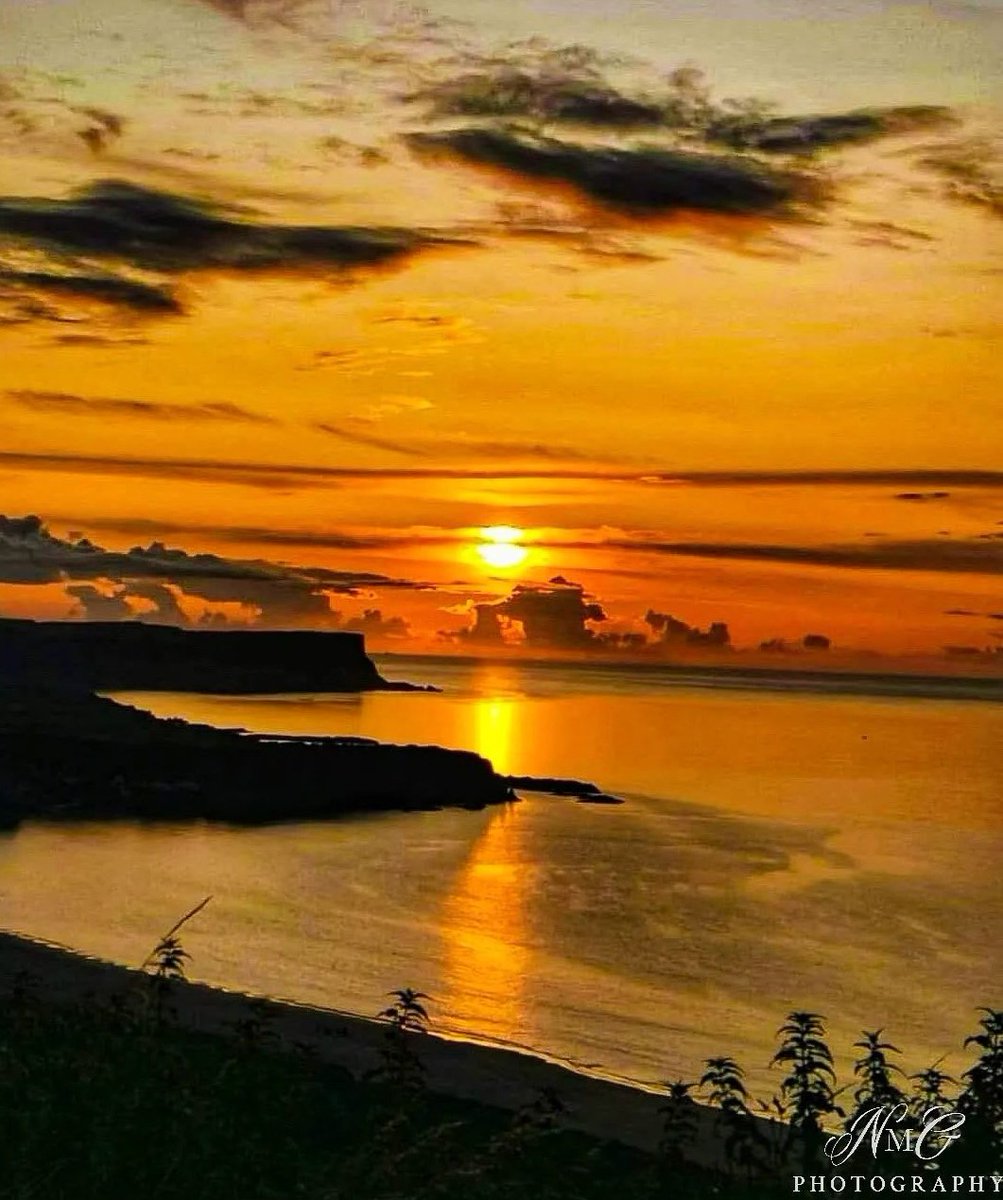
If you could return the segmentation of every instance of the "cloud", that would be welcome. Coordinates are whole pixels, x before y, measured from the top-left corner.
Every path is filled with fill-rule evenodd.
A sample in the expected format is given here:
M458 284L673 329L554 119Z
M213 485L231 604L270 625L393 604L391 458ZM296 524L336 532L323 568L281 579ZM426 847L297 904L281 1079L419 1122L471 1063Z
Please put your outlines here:
M111 259L139 269L173 273L213 268L241 271L311 267L349 268L379 266L434 246L463 244L456 239L398 227L368 227L278 224L252 220L245 212L226 208L200 198L156 190L120 180L106 180L89 185L65 199L0 197L0 233L57 252Z
M785 486L838 485L855 486L978 487L1003 488L1003 471L971 469L795 469L778 471L757 470L645 473L643 480L657 484L689 483L698 486Z
M261 488L328 487L355 480L508 480L559 479L658 486L729 487L795 487L826 486L873 487L901 485L1003 488L1003 471L981 470L835 470L654 472L635 469L605 469L593 467L486 467L482 468L424 467L347 467L293 463L268 463L231 460L88 455L69 452L33 452L0 450L0 463L14 469L99 474L236 483Z
M533 70L507 64L496 64L483 71L472 71L435 82L407 96L406 100L426 104L429 117L448 118L452 117L522 119L619 130L657 127L665 123L665 111L659 103L627 95L604 80L595 68L572 70L552 62Z
M629 93L609 82L604 67L621 65L586 47L507 48L504 57L483 61L473 70L452 72L404 96L405 101L424 104L431 119L534 123L538 125L573 125L608 131L660 130L693 140L768 154L800 154L957 124L951 110L943 106L908 105L819 114L777 114L772 104L756 97L716 101L702 70L691 66L679 67L667 76L651 80L645 91Z
M410 134L405 139L417 153L443 155L481 166L495 168L523 178L567 183L592 200L634 215L651 215L689 209L728 214L786 214L805 189L794 174L776 169L748 157L651 148L631 149L588 145L485 127Z
M406 456L422 456L423 450L412 447L401 441L382 437L328 422L316 422L312 428L349 443L382 450Z
M55 335L50 341L55 344L68 347L83 348L90 348L97 347L109 349L118 349L132 346L149 344L148 339L132 335L120 336L113 336L95 333L69 333Z
M537 459L551 461L583 461L592 457L570 446L513 439L480 439L462 435L426 437L382 437L341 424L337 425L327 422L316 422L313 427L317 430L350 443L378 449L409 457L424 458L501 459Z
M136 614L127 601L128 589L123 586L106 594L93 584L68 584L65 589L67 595L76 601L72 615L88 620L103 621L118 621L132 618Z
M127 122L123 117L107 110L90 106L81 106L70 109L75 113L87 117L91 123L77 134L93 155L99 155L112 143L122 136Z
M452 636L482 644L503 642L506 625L514 623L521 627L523 644L528 648L573 650L587 648L597 642L597 634L587 625L604 621L608 618L602 607L579 585L557 577L546 585L516 585L507 598L497 602L473 605L474 624Z
M93 397L57 392L17 389L7 391L6 396L16 404L33 411L63 415L87 415L162 420L179 420L207 422L277 424L274 418L256 413L229 402L205 402L194 404L180 404L121 398Z
M735 149L744 149L773 154L801 153L876 140L880 138L914 133L953 125L958 122L950 109L942 106L920 105L855 110L843 113L794 116L769 116L756 111L755 107L735 105L730 109L726 106L716 112L706 123L705 134L708 141L717 142Z
M209 553L190 553L155 541L123 552L108 550L82 536L55 537L37 515L17 518L0 516L0 583L35 584L61 582L86 613L107 609L103 600L116 595L120 601L142 600L169 620L178 618L172 604L180 593L209 604L235 603L254 610L254 622L265 625L298 624L332 624L338 619L329 602L333 593L354 594L359 587L413 587L408 581L378 575L316 567L295 567L259 559L232 559ZM82 585L103 581L112 587L93 589Z
M644 617L644 622L652 629L657 644L669 647L692 646L714 649L725 649L731 646L731 637L727 624L723 622L714 622L704 631L668 614L649 609Z
M711 559L729 559L852 569L893 570L982 574L993 575L1003 573L1003 541L978 538L956 540L924 539L809 546L770 544L694 542L673 542L639 539L610 539L599 544L605 547L634 552ZM576 543L578 549L597 543Z
M936 147L918 160L916 165L936 174L944 181L946 194L951 199L982 208L997 216L1003 216L1003 176L999 146L987 140L974 139Z
M171 289L165 286L107 273L90 271L67 272L54 270L22 270L0 266L0 283L23 292L71 296L131 310L136 313L167 315L181 313L182 307Z
M163 537L166 533L177 535L192 534L199 536L211 535L215 540L234 543L350 550L370 550L414 545L419 539L409 534L359 535L337 531L283 530L258 526L225 525L217 523L199 524L119 516L107 518L88 518L88 527L135 535ZM361 585L381 584L387 586L394 582L381 575L353 571L349 577ZM66 524L71 518L55 518Z
M166 585L155 582L138 583L130 582L105 591L92 584L70 584L65 587L66 594L77 602L70 615L80 619L98 621L113 621L135 619L151 622L179 625L189 624L189 618L179 604L177 591Z
M950 497L950 493L946 491L933 491L929 492L905 492L897 493L894 498L901 501L918 502L924 502L934 500L946 499Z
M398 616L384 617L380 609L366 609L362 615L350 619L343 624L342 629L363 633L368 639L405 638L410 635L410 627L407 621Z

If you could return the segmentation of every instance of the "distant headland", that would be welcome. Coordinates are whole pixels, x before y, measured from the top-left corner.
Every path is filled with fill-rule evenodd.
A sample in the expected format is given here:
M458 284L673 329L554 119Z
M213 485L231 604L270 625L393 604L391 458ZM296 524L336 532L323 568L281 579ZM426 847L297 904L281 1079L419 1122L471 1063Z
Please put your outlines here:
M241 694L436 689L385 680L367 655L362 634L345 632L190 630L138 622L46 622L0 619L0 826L12 827L27 819L68 820L80 819L205 820L242 824L324 819L361 811L424 810L447 806L478 808L515 799L514 787L571 796L593 803L617 802L586 782L500 776L488 760L472 752L425 745L386 744L364 738L275 736L165 719L96 694L101 691L168 690Z
M0 681L32 686L67 686L89 691L152 690L239 694L299 692L359 692L371 690L427 690L416 685L385 680L367 654L362 633L335 631L197 630L140 622L33 621L0 618Z

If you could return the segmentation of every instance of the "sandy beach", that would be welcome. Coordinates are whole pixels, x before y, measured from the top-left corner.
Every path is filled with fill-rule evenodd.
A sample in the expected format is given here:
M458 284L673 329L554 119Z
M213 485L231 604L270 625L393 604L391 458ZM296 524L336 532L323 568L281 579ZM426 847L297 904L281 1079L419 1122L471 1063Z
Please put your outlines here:
M429 1033L417 1041L428 1088L437 1093L513 1111L535 1102L544 1088L554 1092L566 1108L561 1120L570 1128L647 1151L656 1149L661 1129L662 1095L577 1071L560 1063L519 1051L446 1038ZM321 1060L344 1068L357 1077L377 1066L386 1027L375 1019L272 997L259 997L192 982L173 984L172 1003L181 1026L208 1033L228 1035L239 1021L262 1015L262 1002L269 1017L269 1027L284 1046L307 1048ZM46 1003L69 1004L90 1001L106 1003L135 989L142 978L137 970L3 930L0 934L0 996L25 983ZM702 1128L691 1154L696 1162L709 1164L714 1161L713 1113L703 1108Z

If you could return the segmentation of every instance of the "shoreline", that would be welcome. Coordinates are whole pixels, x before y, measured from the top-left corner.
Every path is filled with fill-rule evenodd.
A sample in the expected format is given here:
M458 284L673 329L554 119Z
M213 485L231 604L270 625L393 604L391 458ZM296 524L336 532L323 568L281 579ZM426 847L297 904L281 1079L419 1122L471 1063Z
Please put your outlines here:
M85 691L0 684L0 823L10 828L27 819L69 819L210 820L240 825L331 818L357 812L424 810L446 807L477 808L513 801L514 791L486 758L472 752L429 745L400 745L353 737L282 737L156 717L153 713Z
M415 1049L425 1068L427 1087L431 1092L515 1112L535 1102L544 1089L554 1092L566 1108L560 1123L602 1140L615 1141L646 1152L654 1151L661 1136L665 1095L639 1084L592 1074L533 1050L431 1032L415 1036ZM269 1026L284 1049L307 1048L322 1061L342 1067L358 1078L378 1065L387 1025L373 1017L191 981L171 984L171 1002L181 1027L219 1036L229 1036L238 1022L267 1013ZM59 1005L106 1001L129 994L145 978L138 970L15 931L0 929L0 997L8 994L25 979L41 1001ZM699 1130L692 1147L692 1161L700 1167L717 1164L714 1110L698 1104Z

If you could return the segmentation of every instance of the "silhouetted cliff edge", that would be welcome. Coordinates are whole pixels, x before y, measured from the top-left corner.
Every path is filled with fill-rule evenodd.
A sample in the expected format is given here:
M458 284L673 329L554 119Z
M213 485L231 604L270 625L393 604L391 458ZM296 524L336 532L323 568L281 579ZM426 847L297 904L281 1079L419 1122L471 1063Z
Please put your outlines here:
M392 745L359 738L265 736L162 718L79 690L0 686L0 823L10 827L29 817L56 820L126 818L149 820L203 819L234 823L321 819L351 812L455 806L478 808L514 798L510 787L487 760L473 753L430 746Z
M414 685L385 681L366 653L362 633L333 631L195 630L137 622L40 621L0 619L0 683L70 686L88 690L157 690L233 693L324 692L354 692L379 689L414 690Z

